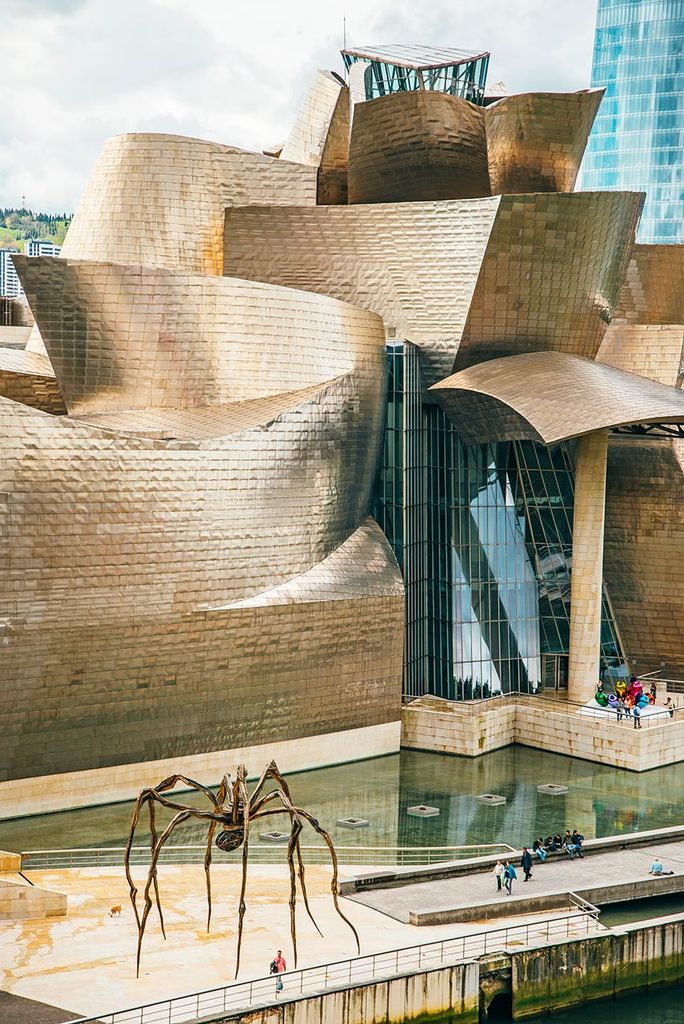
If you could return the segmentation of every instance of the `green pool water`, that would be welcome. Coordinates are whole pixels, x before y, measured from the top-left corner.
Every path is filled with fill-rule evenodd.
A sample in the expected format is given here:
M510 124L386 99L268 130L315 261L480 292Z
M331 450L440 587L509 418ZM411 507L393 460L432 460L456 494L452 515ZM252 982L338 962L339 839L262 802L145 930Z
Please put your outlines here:
M443 846L505 842L515 847L530 843L535 836L575 827L589 837L644 830L680 824L684 821L684 771L677 765L638 774L574 759L568 756L514 746L472 760L416 751L288 776L295 803L313 812L341 846ZM125 843L132 804L120 803L0 822L0 849L17 851L50 848L120 846ZM202 842L206 829L190 822L172 836L175 844ZM423 803L440 808L438 817L421 819L407 816L408 806ZM338 818L349 816L369 819L369 828L352 831L335 826ZM548 796L537 793L538 783L562 784L569 788L566 795ZM506 796L506 804L487 807L473 798L485 792ZM278 820L270 819L269 827L278 827Z
M684 991L681 986L653 989L648 992L579 1006L570 1011L532 1019L528 1024L681 1024L684 1019ZM493 1018L490 1024L513 1024L509 1014Z

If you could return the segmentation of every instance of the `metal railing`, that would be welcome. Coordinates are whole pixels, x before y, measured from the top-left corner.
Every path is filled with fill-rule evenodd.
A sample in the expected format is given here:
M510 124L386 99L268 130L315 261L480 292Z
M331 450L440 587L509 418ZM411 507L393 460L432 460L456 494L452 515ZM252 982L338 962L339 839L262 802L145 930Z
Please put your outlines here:
M413 701L435 701L435 708L425 707L425 711L470 715L474 713L494 711L503 704L523 704L541 715L546 715L550 710L573 717L578 714L594 719L614 721L616 725L627 725L634 727L633 718L623 713L622 722L617 722L617 712L608 706L607 708L590 707L583 703L563 698L552 697L545 694L534 694L512 691L473 701L453 701L426 694L422 697L413 696L405 703L408 708ZM664 726L673 721L684 721L684 707L675 707L672 712L663 706L662 701L657 706L657 711L640 716L641 728Z
M335 846L339 865L386 867L436 864L497 854L507 855L516 852L513 846L503 843L434 847ZM21 854L21 870L122 866L125 847L25 850ZM161 853L160 862L164 864L203 863L207 845L188 845L166 846ZM286 843L260 844L250 844L250 859L252 863L271 864L284 863ZM312 864L329 864L330 856L327 846L301 845L305 862ZM150 858L150 845L132 847L130 861L132 865L146 865ZM213 849L213 863L238 863L241 859L241 851L227 853Z
M598 922L598 909L571 893L571 906L583 907L555 918L475 933L287 972L278 976L284 982L280 998L294 1000L324 992L330 989L342 989L406 974L412 974L469 961L488 954L502 951L512 946L523 947L588 935L603 930ZM276 1000L276 978L271 975L123 1010L80 1019L70 1024L176 1024L274 1004Z

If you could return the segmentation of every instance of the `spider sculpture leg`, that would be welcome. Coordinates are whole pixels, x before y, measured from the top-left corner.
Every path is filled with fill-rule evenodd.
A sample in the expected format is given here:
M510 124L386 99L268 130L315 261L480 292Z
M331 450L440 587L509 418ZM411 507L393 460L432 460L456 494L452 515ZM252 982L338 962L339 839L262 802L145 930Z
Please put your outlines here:
M308 821L314 829L323 839L330 853L333 870L331 882L331 893L336 911L352 931L356 940L358 953L360 950L360 942L358 934L355 928L340 908L337 891L338 883L338 865L333 843L328 833L313 816L301 808L295 806L289 797L282 789L272 790L263 800L259 802L258 809L253 809L252 817L264 816L275 812L271 809L267 810L261 810L264 804L274 799L278 799L289 814L293 823L293 836L288 844L288 865L290 869L291 885L290 915L295 967L297 962L295 922L296 889L293 893L294 879L293 852L303 826L302 821Z
M220 813L222 809L216 796L206 787L184 776L177 774L164 779L157 787L142 790L137 799L134 808L124 858L124 862L126 877L129 884L129 893L138 927L140 923L137 901L138 890L135 884L130 871L130 855L138 822L142 808L147 804L151 806L154 801L172 810L179 811L186 810L187 806L171 800L161 795L165 791L173 789L179 782L208 796L214 808L216 813ZM213 812L204 812L197 810L196 817L206 817L211 820ZM150 808L150 826L152 831L154 825L154 816ZM161 918L161 908L158 902L159 912ZM155 883L155 893L159 892ZM155 837L153 834L153 847Z
M261 811L276 791L272 791L255 804L254 800L255 796L263 786L267 778L271 778L276 782L292 806L292 801L288 786L284 778L281 774L275 761L272 761L264 771L260 780L251 796L252 806L252 817L275 813L283 813L279 810ZM297 873L301 886L304 905L308 916L322 938L323 934L314 917L309 904L305 881L305 871L299 835L302 829L301 828L296 832L295 843L295 849L297 860ZM294 822L293 812L286 808L290 816L291 827Z
M241 885L238 912L238 927L235 976L237 980L240 964L241 946L246 905L245 899L248 863L249 835L250 809L250 800L242 774L238 780L238 790L236 794L236 804L240 801L242 802L244 818L244 839L242 851L242 870Z
M153 855L155 846L157 841L157 833L155 819L155 803L152 799L148 801L149 815L149 821L151 840L151 856ZM155 868L153 876L155 899L160 921L162 936L166 940L165 928L163 914L161 906L159 891L157 870Z
M210 931L211 916L212 912L210 870L212 859L212 851L214 835L219 821L212 820L209 826L204 861L204 866L206 881L207 900L208 904L207 921L207 932ZM216 795L216 800L219 807L223 808L229 788L229 781L227 776L224 777Z
M294 813L310 823L312 827L323 839L330 853L332 865L331 892L334 905L338 914L351 930L356 940L358 953L360 953L360 940L356 929L340 908L338 897L338 863L332 840L328 833L311 814L300 808L291 805ZM289 802L285 796L281 794L284 803Z

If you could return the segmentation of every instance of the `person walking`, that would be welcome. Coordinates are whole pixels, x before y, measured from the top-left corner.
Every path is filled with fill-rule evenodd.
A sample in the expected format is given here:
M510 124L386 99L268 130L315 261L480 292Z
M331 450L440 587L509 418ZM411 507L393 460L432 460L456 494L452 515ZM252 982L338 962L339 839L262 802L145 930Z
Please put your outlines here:
M625 703L624 699L621 695L617 700L616 708L617 714L617 721L621 723L625 710Z
M635 703L633 709L634 729L641 729L641 710L639 707L638 703Z
M505 863L505 877L504 882L508 895L512 895L512 885L514 880L517 879L517 873L513 864L507 861Z
M671 697L669 695L665 702L664 707L669 713L670 718L672 719L674 715L675 707Z
M522 848L521 866L524 872L524 882L528 881L532 875L532 855L526 846Z
M276 981L275 995L277 999L280 992L284 989L284 984L281 976L286 970L286 963L281 950L278 950L276 955L270 965L270 973L277 976Z
M503 882L505 873L505 869L503 864L502 864L501 860L497 860L497 862L492 873L496 879L497 883L497 891L501 893L503 886Z

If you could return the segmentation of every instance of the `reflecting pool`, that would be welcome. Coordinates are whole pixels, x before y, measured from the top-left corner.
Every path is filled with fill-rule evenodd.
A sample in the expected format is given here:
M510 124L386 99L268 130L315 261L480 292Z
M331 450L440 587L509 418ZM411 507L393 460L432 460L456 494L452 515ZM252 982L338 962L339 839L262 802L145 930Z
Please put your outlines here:
M638 774L529 748L514 746L473 759L404 750L400 754L288 776L295 803L314 813L340 846L445 846L505 842L517 848L537 837L576 826L587 838L681 824L684 819L684 771L677 765ZM125 845L132 804L120 803L0 822L0 849L21 850ZM173 843L202 843L206 829L194 821L174 832ZM421 802L439 808L440 815L432 818L408 817L407 807ZM348 816L369 819L369 827L353 831L336 826L336 820ZM568 786L568 793L556 797L537 793L537 785L547 783ZM506 797L506 803L495 807L476 802L475 795L492 792Z

